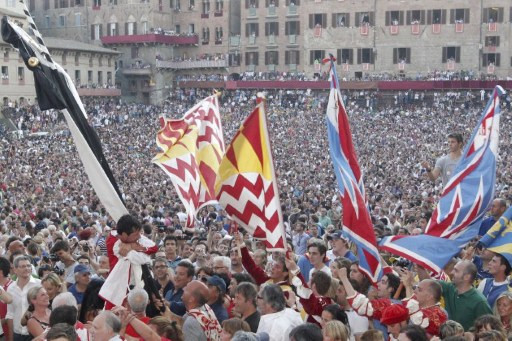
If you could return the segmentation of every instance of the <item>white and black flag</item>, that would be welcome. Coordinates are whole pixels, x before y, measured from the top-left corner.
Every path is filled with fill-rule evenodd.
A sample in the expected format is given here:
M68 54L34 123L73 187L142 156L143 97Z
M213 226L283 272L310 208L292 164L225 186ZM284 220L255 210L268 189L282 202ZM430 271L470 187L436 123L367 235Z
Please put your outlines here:
M71 79L64 69L52 59L27 9L25 9L30 28L34 31L35 39L15 23L6 17L2 17L1 30L3 40L18 50L27 68L33 72L38 103L41 110L60 109L66 120L85 170L94 189L99 199L113 219L117 221L121 216L128 213L123 201L122 197L111 170L104 156L99 138L94 130L88 123L85 110L73 83Z

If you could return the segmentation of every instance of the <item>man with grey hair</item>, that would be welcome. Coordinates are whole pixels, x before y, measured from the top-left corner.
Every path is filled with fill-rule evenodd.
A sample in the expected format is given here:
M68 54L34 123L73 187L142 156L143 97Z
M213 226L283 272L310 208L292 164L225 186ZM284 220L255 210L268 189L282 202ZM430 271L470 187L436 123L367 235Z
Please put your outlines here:
M261 317L257 332L265 332L269 334L271 340L282 341L288 341L290 332L294 328L302 324L303 322L300 314L292 309L286 307L286 302L284 294L279 285L269 284L264 286L261 292L262 302L260 302Z
M231 260L229 257L225 256L217 256L213 258L212 265L213 269L216 274L225 274L229 276L231 275Z
M78 304L73 294L69 292L64 292L59 294L53 299L52 304L52 311L55 311L58 307L65 306L71 306L75 308L78 313ZM89 330L85 327L83 323L77 320L74 326L76 332L81 340L89 340Z
M128 293L127 299L129 307L134 316L145 324L147 325L151 319L146 316L146 309L149 302L149 297L147 293L144 289L139 288L135 288ZM135 338L139 338L141 337L134 329L130 324L126 328L126 334Z
M92 340L111 341L120 341L122 340L119 334L121 327L121 321L115 314L110 311L103 311L95 317L92 323L91 334Z

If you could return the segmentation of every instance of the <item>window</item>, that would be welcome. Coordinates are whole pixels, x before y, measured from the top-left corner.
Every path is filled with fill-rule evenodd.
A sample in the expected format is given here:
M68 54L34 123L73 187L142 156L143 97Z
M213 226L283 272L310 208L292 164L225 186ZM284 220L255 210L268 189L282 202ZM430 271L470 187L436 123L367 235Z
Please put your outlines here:
M300 22L298 21L289 21L285 23L285 35L299 35L300 33Z
M355 15L355 27L359 27L363 25L367 25L374 26L374 12L356 12Z
M100 56L98 59L98 66L102 67L103 65L103 56Z
M386 26L397 25L404 25L404 12L402 11L386 11L386 20L385 24Z
M77 52L75 54L75 66L79 66L80 54L81 53Z
M93 71L89 70L88 73L88 83L92 83L93 81Z
M202 35L202 39L204 43L208 43L210 39L210 31L208 27L204 28L203 27Z
M286 0L285 3L286 6L299 6L300 4L300 0Z
M215 31L217 32L215 32L216 38L215 36L216 42L222 42L223 36L223 28L221 27L217 27Z
M259 53L257 52L246 52L245 59L245 65L258 65L259 63Z
M112 85L113 84L112 79L112 72L107 72L107 83L108 85Z
M93 24L95 25L91 25L91 40L100 40L100 39L102 36L102 24Z
M259 34L259 28L258 23L247 23L246 26L246 37L253 36L257 37Z
M75 70L75 84L79 85L80 84L80 80L81 76L80 78L81 74L80 76L80 70Z
M67 0L60 0L60 8L65 8L69 7L69 1Z
M425 23L425 11L423 10L410 10L406 12L406 25L410 25L417 24L424 25Z
M189 10L193 10L195 6L195 0L189 0Z
M266 23L265 24L265 36L269 36L271 35L278 36L279 34L279 27L278 22L268 22Z
M504 8L502 7L491 7L489 8L484 8L483 10L482 17L482 21L485 23L502 23L503 21L503 16Z
M2 80L7 80L9 79L9 75L8 68L7 66L2 66L1 68L2 76Z
M350 25L350 14L348 13L333 13L332 16L332 26L333 28L340 27L349 27Z
M93 0L93 7L100 7L101 5L101 0Z
M500 37L498 36L489 36L485 37L485 46L488 47L499 47L500 45Z
M50 1L48 0L44 0L43 4L43 8L44 10L48 10L50 7ZM36 0L32 0L34 1Z
M4 61L8 61L9 57L9 51L10 50L6 49L3 54Z
M338 65L345 64L353 64L353 49L338 49L337 52L337 63Z
M309 28L312 29L316 26L319 25L323 28L327 28L327 14L323 13L316 13L314 14L310 14L309 17Z
M107 24L107 32L108 36L117 36L118 34L118 24L116 23L111 23Z
M210 1L208 0L203 0L202 5L202 13L204 14L208 14L210 11Z
M374 64L374 56L373 49L369 48L361 48L357 50L357 64Z
M409 48L394 48L393 51L393 62L394 64L403 63L410 64L411 60L411 49Z
M59 18L59 27L65 27L66 25L66 17L64 15L60 15Z
M195 32L195 25L193 24L189 24L189 26L188 33L190 34L194 34Z
M180 25L175 25L175 32L176 34L180 34L181 33L181 29Z
M265 7L278 7L279 5L279 0L265 0Z
M451 9L450 12L450 22L451 24L460 23L469 23L470 17L470 9L468 8L462 8L458 9Z
M97 83L101 85L102 83L103 85L103 73L102 71L98 71L98 79Z
M459 47L455 47L451 46L449 47L443 47L442 54L442 63L446 63L448 61L453 61L457 63L460 63L460 54L461 48Z
M265 54L265 65L277 65L279 64L278 51L266 51Z
M259 6L259 0L245 0L245 8L258 8Z
M132 46L131 49L131 58L138 58L139 56L139 48L135 46Z
M24 81L24 67L18 67L18 71L17 73L19 82L20 81Z
M483 54L482 65L484 67L489 65L492 64L497 67L501 66L500 65L500 53L485 53Z
M237 50L236 52L232 53L229 54L229 65L232 66L240 66L240 55Z
M141 34L148 34L149 32L149 25L147 21L142 21L141 24L142 30Z
M175 4L174 8L176 11L180 11L181 7L181 1L179 0L175 0Z
M428 25L435 24L446 24L446 12L448 12L444 9L436 9L432 10L428 10L427 13L427 23Z
M221 0L217 0L215 3L215 11L218 12L222 12L223 10L223 1Z
M288 65L292 64L293 65L299 65L300 63L300 51L294 50L288 50L290 51L285 51L285 64Z
M128 22L126 23L125 24L125 35L136 35L137 33L137 26L136 22Z
M51 26L51 21L49 16L45 16L45 26L46 28L50 28Z
M314 66L315 62L321 62L325 57L325 51L323 50L311 50L310 53L310 64Z
M81 13L75 13L75 26L77 27L81 26Z

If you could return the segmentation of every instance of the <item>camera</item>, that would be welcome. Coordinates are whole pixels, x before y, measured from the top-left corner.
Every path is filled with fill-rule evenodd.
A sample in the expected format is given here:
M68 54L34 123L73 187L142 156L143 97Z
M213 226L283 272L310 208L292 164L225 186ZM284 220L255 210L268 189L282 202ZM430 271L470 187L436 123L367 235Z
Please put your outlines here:
M59 258L56 254L52 253L49 257L50 261L55 262L59 260Z
M166 226L164 225L158 225L158 232L160 233L164 233L166 230Z
M395 266L403 268L409 268L412 266L412 262L405 258L401 257L397 259L396 260L393 264Z
M59 276L62 276L63 275L65 271L64 269L60 269L60 268L55 267L50 270L52 271Z
M89 245L85 244L82 245L82 250L85 252L89 252Z

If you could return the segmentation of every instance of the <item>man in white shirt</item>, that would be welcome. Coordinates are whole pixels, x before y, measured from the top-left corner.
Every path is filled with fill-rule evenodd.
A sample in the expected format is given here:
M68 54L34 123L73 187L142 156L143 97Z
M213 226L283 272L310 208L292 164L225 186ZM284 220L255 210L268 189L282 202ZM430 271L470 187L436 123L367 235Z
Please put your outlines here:
M7 340L19 341L32 340L32 337L30 336L26 327L22 327L20 322L22 317L28 309L29 304L27 298L28 291L33 288L40 285L40 280L36 279L31 276L32 272L32 267L30 259L28 256L19 256L14 259L14 271L17 277L17 281L10 285L7 291L13 298L12 302L8 304L6 318L8 325L10 335L7 336Z
M310 261L313 266L309 273L309 278L312 278L312 274L317 271L322 271L331 276L333 276L329 267L325 265L327 248L322 242L315 242L308 245L308 249L307 249Z
M262 314L257 331L257 333L266 332L269 336L271 341L289 341L289 335L292 329L304 323L299 313L292 309L286 307L286 303L283 291L282 290L279 285L272 284L268 284L261 290L261 301L258 303Z
M121 328L121 321L115 314L110 311L104 311L97 315L94 319L92 323L91 334L93 340L118 341L122 340L119 335Z

